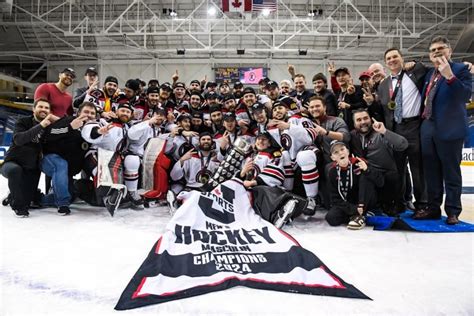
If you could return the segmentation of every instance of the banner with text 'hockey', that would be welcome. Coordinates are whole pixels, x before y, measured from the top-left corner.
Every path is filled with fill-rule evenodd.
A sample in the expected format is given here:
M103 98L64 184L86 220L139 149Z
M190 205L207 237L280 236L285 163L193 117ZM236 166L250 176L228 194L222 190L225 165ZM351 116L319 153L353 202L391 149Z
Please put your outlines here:
M148 256L122 294L115 309L124 310L199 295L240 285L258 289L275 290L285 292L368 299L363 293L334 274L311 252L303 248L289 235L264 220L252 210L250 195L238 180L229 180L218 186L211 192L190 192L185 201L168 224L166 232L154 245Z

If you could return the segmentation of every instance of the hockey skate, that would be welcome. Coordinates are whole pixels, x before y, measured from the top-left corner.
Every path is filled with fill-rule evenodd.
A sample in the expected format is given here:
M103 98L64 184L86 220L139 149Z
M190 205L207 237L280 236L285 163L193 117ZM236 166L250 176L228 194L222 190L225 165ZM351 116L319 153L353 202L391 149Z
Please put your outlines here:
M126 193L126 189L124 190L116 188L110 188L108 193L103 197L103 202L106 208L113 218L115 212L118 208L122 199Z
M282 208L277 211L277 214L275 219L274 220L273 224L278 228L280 228L290 220L293 213L294 213L296 206L299 202L295 199L290 199L284 204Z
M315 198L309 197L307 199L308 203L306 208L304 209L303 214L307 216L312 216L315 214L317 205Z
M172 216L175 214L178 207L178 205L176 197L173 191L172 190L168 190L166 197L166 201L167 200L170 212L170 216L171 214Z
M127 195L127 199L130 203L130 208L132 208L134 210L143 210L144 208L144 199L139 195L137 191L130 192L130 190Z

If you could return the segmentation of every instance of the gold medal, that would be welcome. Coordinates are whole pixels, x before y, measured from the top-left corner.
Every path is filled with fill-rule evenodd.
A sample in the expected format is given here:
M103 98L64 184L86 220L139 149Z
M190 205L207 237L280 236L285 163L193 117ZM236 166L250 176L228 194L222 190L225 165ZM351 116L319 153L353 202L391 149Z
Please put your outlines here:
M387 106L389 110L394 110L396 106L396 103L395 102L391 100L391 101L388 102Z

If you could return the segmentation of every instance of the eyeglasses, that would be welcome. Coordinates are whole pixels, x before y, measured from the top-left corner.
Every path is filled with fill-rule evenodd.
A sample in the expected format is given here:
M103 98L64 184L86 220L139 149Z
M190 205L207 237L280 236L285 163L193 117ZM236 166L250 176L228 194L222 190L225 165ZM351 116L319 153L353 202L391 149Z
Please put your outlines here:
M430 53L434 53L438 51L441 51L449 47L445 45L446 46L441 46L432 48L430 49Z

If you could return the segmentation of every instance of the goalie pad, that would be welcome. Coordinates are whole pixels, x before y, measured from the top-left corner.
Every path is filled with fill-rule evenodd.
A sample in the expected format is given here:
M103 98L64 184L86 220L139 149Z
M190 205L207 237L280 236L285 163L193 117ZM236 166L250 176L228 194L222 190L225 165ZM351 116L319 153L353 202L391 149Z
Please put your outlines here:
M127 188L123 183L123 158L120 153L107 150L102 148L98 148L98 159L97 182L97 191L98 199L102 200L107 197L107 195L111 194L112 189L122 192L117 196L120 198L114 199L114 205L108 205L104 202L105 205L113 217L113 212L117 209L123 196L126 196L127 192Z
M158 138L152 138L148 143L144 154L143 165L143 171L142 188L145 190L144 197L148 199L165 199L168 188L168 171L172 162L165 154L165 149L167 142L166 140Z

